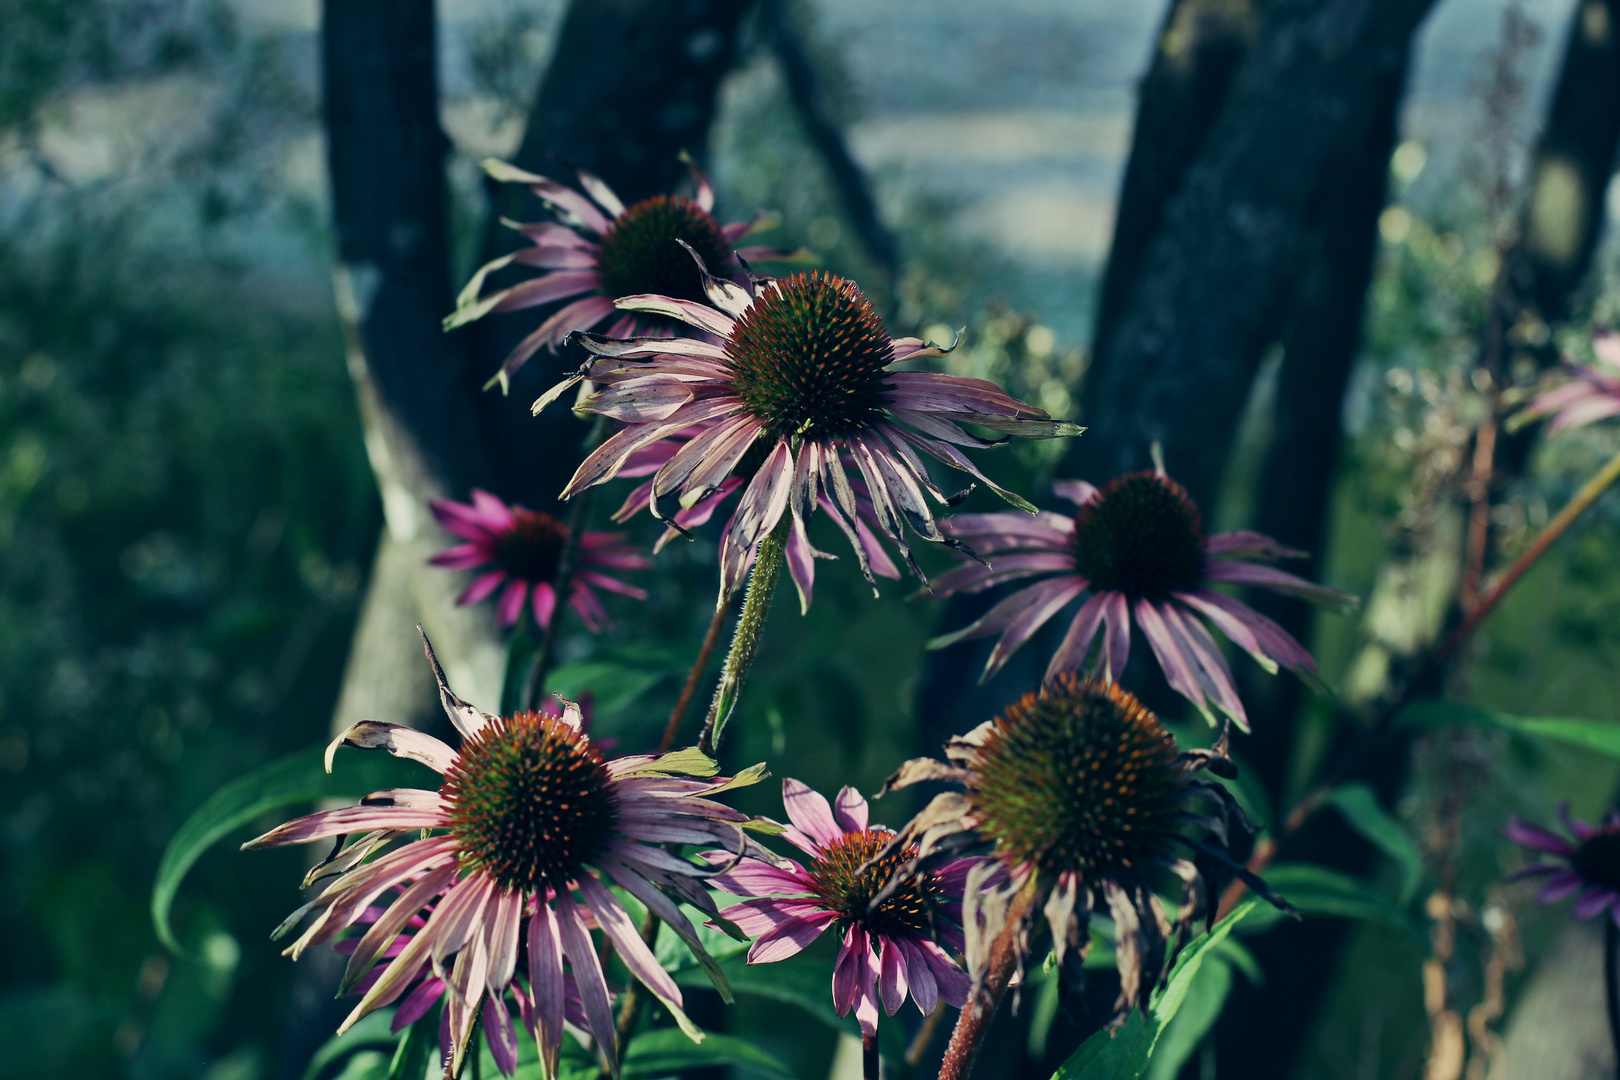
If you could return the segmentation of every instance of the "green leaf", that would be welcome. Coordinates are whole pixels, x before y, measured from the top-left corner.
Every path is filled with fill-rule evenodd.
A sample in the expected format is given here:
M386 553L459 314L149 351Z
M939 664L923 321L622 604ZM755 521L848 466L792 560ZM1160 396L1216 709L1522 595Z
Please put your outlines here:
M1382 807L1372 789L1362 782L1342 786L1334 790L1325 803L1336 808L1356 831L1395 862L1400 872L1399 902L1403 907L1411 902L1422 880L1424 862L1416 845L1399 823Z
M404 1038L400 1040L387 1074L387 1080L424 1080L428 1070L435 1065L439 1044L439 1009L435 1006L408 1028Z
M172 953L183 953L170 922L172 903L188 871L208 848L230 833L277 809L324 799L357 799L375 790L418 784L436 788L438 782L425 783L433 774L420 765L379 752L339 754L330 775L323 769L323 745L284 757L222 787L191 814L171 838L163 854L154 880L150 911L157 937Z
M1523 718L1489 710L1465 703L1425 700L1408 705L1397 719L1397 724L1413 726L1434 726L1453 725L1501 727L1527 735L1559 741L1594 751L1612 759L1620 760L1620 723L1577 718L1555 717Z
M665 1028L646 1032L631 1040L621 1066L624 1080L666 1076L701 1067L740 1066L786 1080L796 1080L794 1074L774 1057L742 1038L709 1032L701 1043L694 1043L678 1030Z
M1406 912L1358 879L1334 870L1312 864L1296 863L1275 865L1263 875L1266 882L1307 916L1341 917L1378 922L1421 938L1422 933ZM1284 916L1268 906L1250 919L1243 929L1245 934L1264 932Z
M303 1080L316 1080L334 1073L332 1065L363 1050L383 1048L391 1052L400 1037L390 1031L392 1009L369 1014L347 1032L329 1039L312 1056L303 1074Z
M1054 1075L1053 1080L1138 1080L1146 1073L1156 1045L1183 1005L1205 960L1213 955L1235 926L1251 913L1262 902L1251 896L1210 931L1192 942L1184 949L1163 985L1153 994L1147 1018L1139 1011L1133 1011L1124 1024L1112 1031L1105 1030L1092 1035Z
M1217 954L1212 954L1194 976L1184 1006L1166 1026L1151 1056L1146 1080L1176 1080L1183 1065L1196 1051L1222 1010L1233 983L1232 966Z

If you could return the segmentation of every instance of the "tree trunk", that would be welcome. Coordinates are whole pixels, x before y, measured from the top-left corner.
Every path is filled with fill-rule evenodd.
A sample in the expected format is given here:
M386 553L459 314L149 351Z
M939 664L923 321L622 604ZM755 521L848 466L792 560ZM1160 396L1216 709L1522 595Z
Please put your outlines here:
M513 163L572 184L574 168L585 168L605 180L626 204L676 189L688 176L680 152L704 158L721 80L734 65L739 27L750 0L572 0ZM557 359L541 352L515 374L509 396L483 392L476 400L478 423L493 446L500 489L533 509L558 512L556 498L579 462L586 426L558 406L539 424L530 415L529 404L580 358ZM487 316L453 335L468 343L462 382L470 389L481 388L516 344L537 324L534 310ZM481 262L515 249L517 239L498 219L533 220L539 203L519 185L489 185L492 214L485 233ZM490 289L504 287L525 276L510 269L491 277Z
M1116 210L1113 235L1093 329L1093 379L1097 376L1105 342L1111 335L1138 281L1147 251L1163 224L1165 207L1182 188L1190 165L1202 150L1220 112L1236 71L1245 57L1258 23L1258 0L1173 0L1159 33L1148 72L1142 81L1130 152Z
M1256 491L1252 528L1310 556L1289 568L1315 580L1321 567L1331 498L1340 455L1343 395L1361 343L1367 296L1378 246L1377 221L1386 201L1388 165L1394 147L1407 67L1402 62L1377 89L1376 111L1363 139L1332 169L1338 184L1315 227L1321 235L1319 254L1302 276L1293 303L1290 327L1285 337L1272 421L1272 438L1264 458ZM1268 676L1255 665L1239 662L1240 689L1253 726L1253 736L1240 741L1240 750L1274 800L1282 799L1292 747L1292 726L1302 699L1302 683L1292 675ZM1253 589L1245 599L1309 646L1313 608L1302 600Z
M1376 115L1379 89L1404 62L1408 42L1433 0L1278 0L1269 5L1211 132L1145 255L1142 270L1115 328L1098 348L1095 372L1083 388L1082 411L1092 430L1074 442L1070 472L1100 482L1122 471L1147 466L1151 443L1162 443L1168 467L1212 517L1216 488L1262 351L1274 340L1298 275L1312 255L1313 223L1319 220L1347 147L1361 146Z

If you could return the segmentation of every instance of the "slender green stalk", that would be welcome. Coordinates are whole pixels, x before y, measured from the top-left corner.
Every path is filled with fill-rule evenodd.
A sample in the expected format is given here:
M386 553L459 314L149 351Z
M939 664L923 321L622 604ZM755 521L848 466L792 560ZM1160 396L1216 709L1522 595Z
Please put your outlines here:
M558 574L553 584L556 598L552 616L542 635L541 643L527 677L521 703L523 710L537 709L544 690L545 680L554 659L559 628L564 619L578 563L578 556L595 488L587 488L572 500L568 525L568 536L558 564Z
M717 690L700 736L699 747L703 753L714 756L727 723L736 705L742 685L755 658L784 557L785 547L785 529L779 528L760 541L748 584L746 596Z

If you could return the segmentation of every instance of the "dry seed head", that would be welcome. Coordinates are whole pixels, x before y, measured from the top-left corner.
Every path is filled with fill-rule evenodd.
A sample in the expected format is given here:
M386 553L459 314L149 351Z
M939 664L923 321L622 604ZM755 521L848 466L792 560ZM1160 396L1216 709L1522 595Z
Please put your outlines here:
M1185 778L1173 739L1150 710L1114 684L1065 674L1009 707L980 748L967 791L980 833L995 843L998 854L1011 862L1032 864L1049 876L1075 869L1083 882L1135 868L1141 861L1163 854L1181 798Z
M458 857L464 870L485 872L506 889L534 893L548 886L559 891L582 872L587 862L606 848L617 818L616 802L601 755L583 734L556 718L532 711L496 719L464 742L456 763L447 774L440 793L450 804L450 831L458 842Z
M1199 510L1183 487L1159 472L1143 471L1121 475L1103 487L1076 515L1071 546L1077 571L1097 591L1117 591L1129 598L1162 601L1175 592L1197 589L1203 580L1205 538Z
M882 409L886 367L894 360L892 342L875 310L855 283L820 271L800 272L772 283L738 320L727 345L738 394L749 412L762 420L772 438L807 433L842 434L870 423Z

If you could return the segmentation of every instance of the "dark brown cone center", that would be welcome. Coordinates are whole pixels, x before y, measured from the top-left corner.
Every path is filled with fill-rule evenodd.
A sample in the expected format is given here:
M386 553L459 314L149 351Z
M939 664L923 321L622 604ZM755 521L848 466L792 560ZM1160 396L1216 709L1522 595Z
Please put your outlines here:
M531 511L521 507L512 507L513 523L497 535L494 546L496 563L514 578L534 583L554 581L569 534L567 525L548 514Z
M1204 533L1199 511L1187 492L1173 480L1150 470L1121 475L1105 486L1075 517L1071 548L1077 573L1086 579L1095 591L1118 591L1131 600L1144 599L1162 601L1179 591L1199 589L1204 577Z
M930 935L936 906L943 900L944 890L936 877L925 874L914 875L872 911L871 902L897 869L915 856L915 847L865 865L894 837L887 829L872 829L848 834L834 843L822 846L822 854L810 867L816 896L826 909L839 913L840 925L855 924L879 935Z
M712 216L684 197L659 195L633 204L614 223L599 245L598 268L604 294L615 299L631 295L652 294L705 303L702 277L690 253L676 241L685 241L713 275L727 274L730 252L722 237L720 227Z

